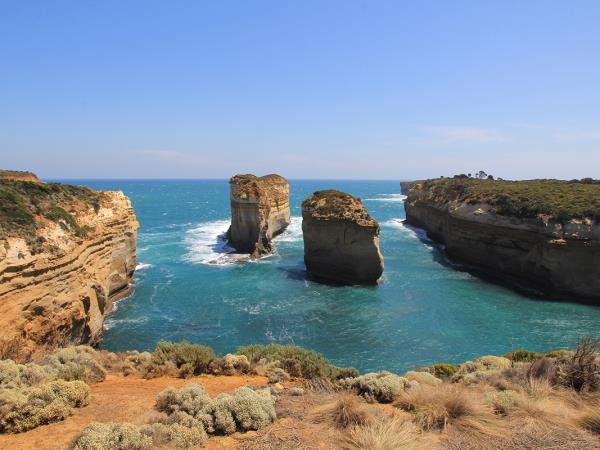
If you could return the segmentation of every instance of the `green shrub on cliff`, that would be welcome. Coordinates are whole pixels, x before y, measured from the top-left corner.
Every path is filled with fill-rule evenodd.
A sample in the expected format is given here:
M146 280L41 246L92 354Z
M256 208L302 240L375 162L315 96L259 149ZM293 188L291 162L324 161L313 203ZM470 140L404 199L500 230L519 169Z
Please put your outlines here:
M508 353L502 356L514 362L532 362L536 360L541 359L544 355L540 353L526 350L522 349L518 349L518 350Z
M269 345L259 345L243 346L238 349L238 353L246 356L251 363L257 363L263 359L268 362L273 362L278 361L281 368L293 377L301 377L306 379L317 378L336 379L357 376L357 371L352 368L339 368L333 365L321 354L313 351L290 345L271 344Z
M0 179L0 239L10 236L22 237L29 240L33 238L37 227L36 216L43 216L50 220L61 224L64 229L79 235L84 235L87 231L86 227L79 227L74 217L64 208L78 205L85 208L92 208L98 212L103 194L84 187L67 185L59 183L46 183Z
M535 217L541 214L550 216L562 221L567 221L573 218L592 218L600 221L600 184L594 183L587 183L575 180L569 181L547 179L518 181L498 180L482 180L462 177L455 178L431 179L418 184L427 193L427 197L437 203L442 204L453 201L473 203L489 203L497 214L520 217Z
M185 341L177 343L162 341L158 343L152 356L151 363L155 366L152 370L160 372L161 368L175 367L179 371L179 375L184 377L208 372L209 364L216 359L216 355L210 347L198 344L191 344Z

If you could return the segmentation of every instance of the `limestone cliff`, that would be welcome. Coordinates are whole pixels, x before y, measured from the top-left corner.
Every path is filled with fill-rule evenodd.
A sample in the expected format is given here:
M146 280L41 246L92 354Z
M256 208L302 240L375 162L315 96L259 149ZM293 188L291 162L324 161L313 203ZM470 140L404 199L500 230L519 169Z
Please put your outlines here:
M228 234L229 244L240 253L249 253L254 259L272 252L272 238L283 232L290 223L289 194L289 185L286 179L278 175L269 175L258 177L251 175L236 175L230 179L230 198L232 219Z
M384 262L379 247L380 228L376 220L370 216L361 201L345 193L337 191L317 191L302 203L302 226L304 242L304 258L307 270L312 275L321 279L350 284L371 284L377 282L383 272Z
M9 349L16 357L23 358L49 347L75 343L98 343L102 334L104 317L111 309L114 302L130 293L131 280L136 264L136 237L138 225L129 200L122 192L98 192L85 188L60 184L9 180L0 180L0 306L1 350Z
M600 224L594 218L585 216L596 214L591 208L597 187L552 180L535 180L531 182L501 182L447 179L423 181L412 186L405 204L407 223L426 229L431 238L443 243L449 256L471 268L518 287L534 288L560 298L572 296L588 298L596 302L600 299ZM556 202L566 199L562 204Z

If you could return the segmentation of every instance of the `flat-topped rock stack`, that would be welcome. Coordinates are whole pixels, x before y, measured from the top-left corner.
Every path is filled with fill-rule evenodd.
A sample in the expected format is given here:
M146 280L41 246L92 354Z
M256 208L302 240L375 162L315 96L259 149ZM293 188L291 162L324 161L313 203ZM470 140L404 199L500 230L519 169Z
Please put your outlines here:
M254 259L272 253L272 238L283 232L290 223L289 194L289 184L285 178L274 174L259 177L249 174L245 175L236 175L230 179L231 225L228 232L229 245L241 253L249 253Z
M315 278L348 284L374 284L382 276L384 261L379 246L380 227L377 221L371 217L361 201L343 192L332 190L316 191L302 203L302 226L304 241L304 257L307 270Z

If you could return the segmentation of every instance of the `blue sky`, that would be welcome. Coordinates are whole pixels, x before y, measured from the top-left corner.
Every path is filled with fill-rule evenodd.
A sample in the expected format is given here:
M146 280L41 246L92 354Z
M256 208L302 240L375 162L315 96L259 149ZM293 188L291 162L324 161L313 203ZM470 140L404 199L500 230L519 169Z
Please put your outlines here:
M239 172L278 173L291 178L409 179L483 170L507 178L557 177L561 178L600 177L600 1L249 1L109 1L50 1L0 0L0 167L33 170L43 177L156 178L222 178Z

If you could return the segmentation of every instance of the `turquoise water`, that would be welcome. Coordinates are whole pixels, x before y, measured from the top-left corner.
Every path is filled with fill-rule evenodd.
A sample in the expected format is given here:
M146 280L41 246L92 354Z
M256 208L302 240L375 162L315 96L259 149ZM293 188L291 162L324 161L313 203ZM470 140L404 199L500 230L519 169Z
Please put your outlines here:
M397 181L291 181L292 226L276 240L277 254L254 263L239 263L223 252L226 248L218 236L228 228L229 208L229 188L226 180L163 181L69 181L99 189L121 189L131 198L141 225L138 242L138 268L133 295L119 302L116 311L107 321L103 347L114 351L130 349L151 350L159 340L187 340L213 346L218 353L231 352L241 345L256 343L290 343L317 350L340 366L354 366L362 371L383 369L400 371L437 362L460 362L482 354L500 354L522 346L533 351L573 345L582 334L597 335L600 328L600 308L572 303L553 302L527 298L506 288L491 284L451 267L437 248L419 237L423 233L404 227L401 222L405 215ZM382 283L375 287L334 287L307 281L304 274L300 211L301 200L314 191L327 188L341 189L359 197L381 225L381 248L385 258L385 270Z

